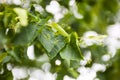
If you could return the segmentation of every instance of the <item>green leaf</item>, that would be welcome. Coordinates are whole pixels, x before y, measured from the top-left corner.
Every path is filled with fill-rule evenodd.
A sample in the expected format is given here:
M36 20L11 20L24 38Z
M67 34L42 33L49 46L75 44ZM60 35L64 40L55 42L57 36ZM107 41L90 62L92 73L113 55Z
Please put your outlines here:
M78 54L77 51L78 53L77 49L73 48L73 46L69 44L67 44L65 48L60 52L61 57L64 59L75 60L79 60L80 58L79 52Z
M70 63L70 67L72 68L76 68L80 67L80 61L78 60L79 61L75 60L71 60Z
M60 56L64 59L71 60L78 60L83 59L82 55L81 54L80 49L78 45L78 41L77 38L76 33L72 33L70 36L70 43L68 43L64 49L60 52Z
M27 47L23 47L23 46L12 47L12 49L11 50L8 50L8 53L12 58L11 60L14 60L15 62L21 63L21 64L25 64L25 63L27 64L28 63L28 57L26 53L27 53ZM22 63L23 62L23 63ZM27 63L26 63L27 62Z
M61 35L57 35L52 29L51 27L47 26L45 26L44 29L43 28L38 38L41 43L46 50L47 50L48 54L48 55L51 59L55 57L61 49L65 46L66 42L65 41L65 37Z
M3 52L5 53L1 53L0 56L0 62L4 61L3 60L7 55L7 53Z
M18 55L17 57L17 53L14 53L16 52L12 50L7 53L11 54L9 55L13 57L12 59L14 59L18 62L21 63L21 61L19 57Z
M17 14L19 19L22 26L27 26L28 24L27 15L27 11L25 9L19 8L15 8L13 9L16 14Z
M65 66L65 67L69 68L71 64L69 63L71 63L70 60L66 59L64 59L64 62L63 62Z
M36 37L37 31L37 27L34 25L31 24L26 27L24 27L22 28L20 33L16 34L13 42L15 45L29 45Z
M7 42L7 41L5 33L5 29L0 29L0 47L3 47L1 46Z
M47 25L53 28L58 31L58 33L66 37L68 37L68 33L66 33L66 31L56 23L53 22L53 23Z
M75 70L73 68L69 68L68 70L71 76L75 78L77 78L79 75L79 73Z
M5 13L4 19L3 17L4 26L7 27L8 27L10 23L12 20L11 21L12 17L12 13L5 12L4 15Z

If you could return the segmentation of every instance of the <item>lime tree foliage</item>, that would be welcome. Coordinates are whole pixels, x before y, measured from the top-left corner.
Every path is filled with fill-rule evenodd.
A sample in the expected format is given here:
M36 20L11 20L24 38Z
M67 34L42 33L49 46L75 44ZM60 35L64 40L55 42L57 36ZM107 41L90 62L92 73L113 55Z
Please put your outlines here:
M101 56L105 54L107 54L107 50L106 46L100 45L93 45L86 47L81 47L80 49L81 42L82 44L81 38L84 33L84 32L92 30L95 31L100 34L106 34L107 25L115 23L114 17L118 11L119 9L119 4L118 0L75 0L78 13L82 15L82 17L80 18L75 16L73 11L71 7L69 3L71 1L67 0L58 0L59 5L67 9L67 13L66 14L65 13L63 18L56 22L53 20L54 15L46 11L46 6L50 4L51 0L39 0L37 1L30 1L30 3L28 7L23 7L24 2L23 1L21 5L11 4L13 3L9 4L6 2L0 3L0 68L1 72L0 77L1 80L12 80L13 76L10 70L7 69L7 64L10 63L13 65L31 67L36 67L40 68L43 63L46 63L43 61L44 62L37 61L38 58L45 54L47 54L49 61L51 64L51 73L53 73L57 72L57 76L56 80L63 80L64 75L68 75L71 77L76 78L80 75L77 71L77 68L80 67L80 61L85 59L84 58L84 53L89 50L91 51L91 57L92 55L91 61L87 62L89 63L84 66L90 67L93 63L108 64L110 64L108 68L105 72L99 72L97 73L97 77L101 80L119 80L120 67L119 60L119 50L115 58L116 59L111 59L111 61L105 62L101 60ZM34 54L36 59L32 60L28 58L27 51L28 47L30 46L33 45L34 47ZM35 6L36 4L41 6L42 8L43 6L44 11L42 12L37 11ZM60 60L62 64L58 66L54 64L56 60ZM113 76L110 75L115 75L113 79Z

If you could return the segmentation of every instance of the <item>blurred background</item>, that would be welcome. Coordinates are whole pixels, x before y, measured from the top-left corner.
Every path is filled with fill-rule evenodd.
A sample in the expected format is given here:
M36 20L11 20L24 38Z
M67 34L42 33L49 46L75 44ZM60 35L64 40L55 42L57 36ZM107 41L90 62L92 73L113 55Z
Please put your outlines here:
M59 57L59 56L54 59L50 61L46 54L43 54L44 50L43 49L42 50L40 45L37 45L38 42L35 43L35 45L32 45L27 48L27 55L32 62L28 63L29 67L26 66L26 64L19 65L14 63L14 61L8 62L6 64L6 68L1 67L0 74L0 80L13 80L25 80L120 80L120 28L120 0L0 0L0 12L2 9L1 5L4 4L10 5L23 8L29 10L31 6L34 8L37 13L36 16L39 14L42 19L49 18L48 22L55 22L61 26L67 33L70 33L74 31L79 35L80 40L80 45L81 51L85 59L78 62L81 66L77 66L76 70L77 72L70 70L71 73L67 72L66 68ZM4 38L0 36L0 39ZM0 22L0 26L2 25ZM41 55L38 54L41 53ZM0 56L1 58L1 53ZM72 65L75 66L77 65Z

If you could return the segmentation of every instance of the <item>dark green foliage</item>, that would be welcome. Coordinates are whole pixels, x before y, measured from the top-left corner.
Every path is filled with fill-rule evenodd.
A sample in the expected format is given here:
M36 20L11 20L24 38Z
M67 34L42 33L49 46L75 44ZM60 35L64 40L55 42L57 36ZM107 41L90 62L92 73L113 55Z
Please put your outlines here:
M48 54L48 55L51 59L55 57L61 50L61 48L62 50L65 45L67 43L65 41L65 37L64 37L61 35L59 35L52 31L50 27L49 26L45 26L44 29L43 28L38 38L41 43L46 50L47 50Z
M51 69L50 71L54 73L56 72L57 74L57 79L55 80L63 80L64 75L67 75L71 77L76 78L80 75L77 71L78 67L80 67L80 61L85 59L83 55L86 51L90 51L91 53L91 61L88 61L85 67L91 67L94 63L98 63L108 65L106 71L104 72L98 72L96 76L102 80L119 80L120 78L119 76L120 72L119 56L119 51L118 51L116 56L111 59L110 60L110 61L105 62L101 59L105 54L109 53L106 46L102 45L94 45L80 48L81 44L80 45L80 40L85 31L94 31L100 34L106 34L106 30L108 25L115 23L115 16L119 10L120 5L119 7L120 1L118 0L75 0L77 9L75 13L74 10L71 10L72 5L70 6L69 4L70 0L56 0L59 4L61 9L60 13L65 13L61 11L64 7L67 11L62 19L60 19L56 24L54 21L53 17L57 17L52 14L48 12L47 13L46 6L50 4L51 0L32 0L34 1L30 1L30 3L29 8L23 8L23 3L22 5L8 4L4 3L0 3L0 70L4 69L4 73L0 75L0 80L13 80L13 76L10 70L9 72L7 68L7 63L11 63L14 65L25 66L29 68L30 67L34 67L41 68L41 65L46 62L44 61L37 61L38 58L42 56L47 54L49 60L47 61L51 63ZM35 59L31 61L28 57L27 52L28 47L32 45L34 47ZM43 8L43 12L40 12L36 11L35 4L39 5ZM55 61L60 59L61 63L62 64L56 66ZM76 17L75 14L77 14L83 16L80 18Z
M20 33L17 33L14 38L13 41L14 46L15 45L19 45L24 46L30 44L32 42L33 42L37 35L36 35L38 31L37 32L37 27L34 25L30 24L26 27L23 27L20 31ZM23 37L23 35L24 35L24 36Z
M70 36L70 41L66 46L60 53L60 54L63 59L70 60L77 60L82 59L81 53L79 49L77 37L76 33L72 33Z

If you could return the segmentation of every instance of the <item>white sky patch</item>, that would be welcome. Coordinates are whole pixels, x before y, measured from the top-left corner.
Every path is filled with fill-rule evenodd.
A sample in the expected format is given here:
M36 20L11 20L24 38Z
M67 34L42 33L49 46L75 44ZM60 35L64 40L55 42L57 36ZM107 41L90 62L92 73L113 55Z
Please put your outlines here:
M61 66L61 61L57 59L55 62L55 64L59 66L60 64Z
M114 21L120 23L120 8L119 10L114 18Z
M64 15L60 13L58 13L54 15L54 18L57 23L62 17L63 19Z
M75 0L70 0L69 3L71 11L74 15L75 17L79 19L83 19L83 15L82 15L78 12L78 8L76 4Z
M108 26L107 32L110 37L119 38L120 38L120 23L116 23L116 24Z
M62 6L60 6L60 5L57 1L53 0L52 0L49 5L46 6L46 10L50 13L54 15L54 20L57 22L62 18L65 16L63 15L67 13L67 9Z
M12 4L13 0L7 0L7 4Z
M75 0L70 0L69 3L70 7L71 6L75 4Z
M31 68L30 70L29 68L29 73L30 77L29 80L56 80L57 74L55 73L53 74L48 71L43 72L45 71L42 70L37 68ZM48 63L47 62L47 64L48 64ZM46 64L45 63L45 65L46 65Z
M22 1L21 3L21 0L12 0L14 4L19 5L21 5Z
M96 76L98 74L95 74L99 71L104 72L106 70L106 66L103 64L95 63L91 66L93 67L85 67L83 66L78 68L78 70L77 70L80 74L78 78L76 79L79 80L93 80L97 79Z
M106 62L110 60L110 55L108 54L106 54L102 56L102 60Z
M72 78L66 75L65 75L63 79L64 80L76 80Z
M30 8L30 0L22 0L22 4L21 7L29 9L27 8Z
M6 0L0 0L0 3L6 3Z
M41 62L48 62L49 60L48 55L46 54L42 54L44 55L38 56L40 57L36 59L36 61Z
M106 70L106 66L103 64L95 63L93 64L91 69L92 69L96 72L100 71L104 72Z
M80 63L83 67L84 66L87 64L87 61L85 60L81 60Z
M56 1L52 1L49 3L51 4L46 6L46 10L51 13L54 14L58 13L60 10L60 6L58 2Z
M107 31L108 36L105 41L105 45L107 45L109 54L113 57L115 56L117 49L120 49L120 23L115 23L115 24L108 26Z
M107 36L106 35L102 35L98 34L94 31L88 31L84 33L83 37L81 37L81 45L79 46L84 47L85 47L93 45L93 44L100 45L104 44L105 39Z
M34 60L35 59L34 50L34 46L32 45L28 47L27 52L27 56L30 58L28 59Z
M85 59L89 61L91 58L91 52L90 51L86 51L85 54Z
M116 48L112 46L108 46L108 53L112 56L110 57L114 57L117 51L117 49Z
M29 74L30 78L27 80L44 80L44 77L45 73L41 70L36 68L32 68L29 70Z
M7 28L5 33L7 36L9 29L9 28Z
M44 70L44 72L49 72L51 67L51 64L49 63L44 63L42 66L42 70Z
M95 43L95 40L88 37L94 36L92 37L94 37L98 35L95 31L87 31L87 33L86 31L81 39L82 40L84 41L81 43L82 48L83 47L94 45L92 44Z
M84 37L93 36L98 36L98 34L94 31L88 31L84 33Z
M83 67L84 66L91 61L91 52L90 51L86 51L84 54L84 60L81 60L80 63Z
M37 4L34 4L35 10L36 11L40 12L38 13L43 13L44 11L43 7Z
M47 74L46 72L44 79L42 80L56 80L57 74L56 73L52 74L49 72Z
M81 67L77 70L80 72L79 78L78 76L77 80L94 80L94 79L96 76L96 72L93 70L89 68Z
M117 49L119 49L120 47L120 40L116 39L118 38L110 37L110 36L106 39L106 41L107 39L106 44L110 46L108 47L113 47Z
M10 4L21 5L22 4L21 0L0 0L0 3L5 3Z
M8 63L7 66L7 68L9 71L13 69L13 67L11 63Z
M17 66L13 68L12 71L13 77L14 79L12 80L17 80L26 78L28 76L27 69L28 68L22 67L17 67Z
M42 69L33 67L27 68L28 67L18 66L14 66L11 71L12 71L12 74L14 79L12 80L19 80L23 79L28 78L28 80L56 80L57 74L55 73L51 73L50 71L50 67L51 67L50 63L45 63L42 65Z
M94 80L101 80L99 78L95 78Z

